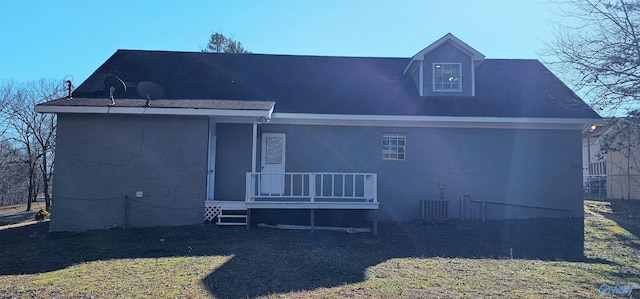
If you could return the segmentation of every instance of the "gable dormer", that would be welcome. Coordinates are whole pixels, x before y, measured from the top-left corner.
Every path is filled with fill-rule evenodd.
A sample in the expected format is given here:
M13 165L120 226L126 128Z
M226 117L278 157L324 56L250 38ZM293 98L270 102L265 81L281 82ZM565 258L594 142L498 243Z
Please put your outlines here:
M475 96L475 69L484 59L484 55L469 46L450 33L444 36L421 51L414 55L405 70L403 74L411 76L421 96Z

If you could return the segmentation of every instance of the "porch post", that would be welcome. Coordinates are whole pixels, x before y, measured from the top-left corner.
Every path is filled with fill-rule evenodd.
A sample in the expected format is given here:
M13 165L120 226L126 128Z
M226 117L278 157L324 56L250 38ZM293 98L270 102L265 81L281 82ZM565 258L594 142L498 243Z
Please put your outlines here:
M257 119L253 119L252 130L252 168L251 175L247 175L247 179L246 184L250 184L251 188L255 188L254 183L256 172L257 138ZM247 207L246 229L249 230L251 225L251 209ZM245 201L249 201L251 197L247 196ZM247 186L247 195L249 195L249 191ZM252 193L253 191L255 189L252 189Z
M214 196L215 194L214 190L215 186L215 170L216 148L216 120L214 116L210 116L208 126L208 153L207 186L207 195L206 200L214 200Z
M249 230L251 225L250 226L251 216L251 209L249 208L247 208L246 219L246 229Z
M315 220L314 209L311 209L310 212L310 218L311 232L313 233L315 229Z
M252 174L256 174L257 146L257 119L253 119L252 146Z
M377 210L373 210L373 235L376 236L377 236L378 232L378 228L377 213L378 212Z

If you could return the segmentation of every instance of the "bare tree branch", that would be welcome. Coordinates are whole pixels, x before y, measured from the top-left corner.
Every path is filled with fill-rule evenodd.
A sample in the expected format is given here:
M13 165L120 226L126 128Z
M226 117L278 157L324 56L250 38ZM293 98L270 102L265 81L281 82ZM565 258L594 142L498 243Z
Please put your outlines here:
M560 0L552 1L560 7L562 23L557 23L554 43L548 44L544 54L552 68L561 73L567 78L592 106L606 116L621 115L640 108L640 37L639 33L640 19L640 0Z
M29 182L28 195L28 205L26 209L30 209L30 204L38 195L39 186L38 181L42 182L42 190L44 194L47 210L50 210L50 183L52 176L51 170L53 165L55 144L55 133L57 125L55 114L42 114L35 112L34 107L38 103L52 100L64 96L64 89L61 82L49 80L38 80L19 85L9 103L8 113L10 120L10 127L7 132L11 134L9 139L18 144L25 154L25 164L29 165L26 176ZM39 177L35 174L39 173Z

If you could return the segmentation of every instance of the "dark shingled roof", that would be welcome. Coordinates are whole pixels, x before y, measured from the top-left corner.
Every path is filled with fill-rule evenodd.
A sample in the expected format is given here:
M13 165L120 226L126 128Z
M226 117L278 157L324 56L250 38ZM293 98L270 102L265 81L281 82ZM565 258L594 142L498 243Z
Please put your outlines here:
M339 57L237 54L125 50L119 50L74 91L74 97L103 98L110 96L103 84L107 76L119 76L128 86L127 92L119 98L140 98L136 89L137 82L150 81L163 85L166 99L215 99L235 101L276 101L274 112L336 114L447 116L584 118L599 118L598 114L591 109L574 93L537 60L517 60L485 59L476 69L476 95L472 97L421 97L411 78L402 74L410 58L385 58Z

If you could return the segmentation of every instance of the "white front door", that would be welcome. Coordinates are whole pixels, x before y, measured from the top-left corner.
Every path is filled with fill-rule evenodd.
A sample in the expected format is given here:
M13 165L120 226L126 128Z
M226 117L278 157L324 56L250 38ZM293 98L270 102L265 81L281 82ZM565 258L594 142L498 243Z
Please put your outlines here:
M284 176L285 168L286 146L286 133L262 133L261 156L261 170L262 174L260 176L260 194L270 195L279 194L284 194Z

